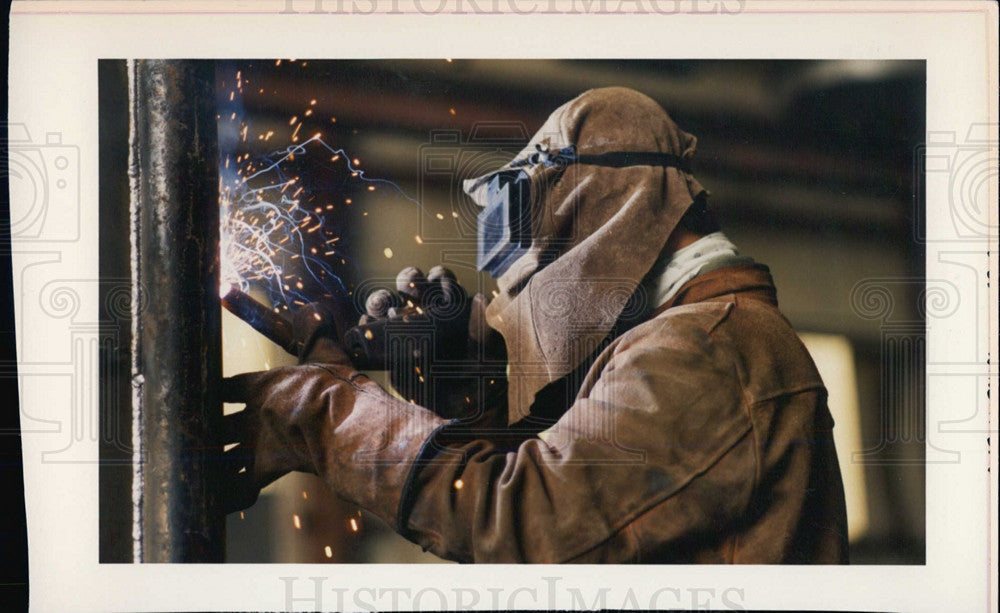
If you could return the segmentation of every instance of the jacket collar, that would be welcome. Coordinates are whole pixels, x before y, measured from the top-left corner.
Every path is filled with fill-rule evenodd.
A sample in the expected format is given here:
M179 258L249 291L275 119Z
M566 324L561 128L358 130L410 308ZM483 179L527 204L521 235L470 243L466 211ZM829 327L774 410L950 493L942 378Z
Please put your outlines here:
M655 311L654 316L672 307L710 300L729 295L736 295L741 298L746 298L760 300L777 307L776 291L768 266L754 263L720 268L697 276L685 283L677 293Z

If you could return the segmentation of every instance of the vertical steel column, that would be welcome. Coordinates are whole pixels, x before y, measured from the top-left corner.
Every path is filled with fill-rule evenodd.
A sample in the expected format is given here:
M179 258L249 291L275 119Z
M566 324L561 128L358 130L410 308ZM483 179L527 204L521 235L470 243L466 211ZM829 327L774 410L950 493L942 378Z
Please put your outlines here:
M133 441L135 447L134 506L134 557L137 562L207 562L224 560L225 523L213 484L221 449L218 444L222 413L217 387L221 376L221 320L219 296L219 219L217 133L214 94L214 64L209 62L158 60L141 60L129 62L131 113L130 154L133 306Z

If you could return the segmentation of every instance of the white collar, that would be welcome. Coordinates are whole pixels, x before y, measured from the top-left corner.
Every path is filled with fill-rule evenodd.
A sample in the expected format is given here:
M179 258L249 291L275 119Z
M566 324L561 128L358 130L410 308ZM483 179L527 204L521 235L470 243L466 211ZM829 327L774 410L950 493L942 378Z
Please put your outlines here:
M696 276L710 264L715 269L717 264L727 260L742 259L734 244L720 231L704 236L693 243L674 252L663 252L644 282L650 305L653 309L663 304L676 294L683 285Z

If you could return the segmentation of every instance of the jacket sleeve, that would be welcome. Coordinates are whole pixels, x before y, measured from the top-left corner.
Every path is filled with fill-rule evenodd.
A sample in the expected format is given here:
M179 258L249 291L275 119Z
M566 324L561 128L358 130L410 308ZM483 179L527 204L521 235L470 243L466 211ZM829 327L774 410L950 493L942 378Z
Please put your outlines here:
M267 386L264 417L305 469L317 472L335 493L372 511L414 541L442 557L459 561L504 562L627 561L641 559L640 547L655 548L657 557L701 535L717 535L721 526L745 513L754 484L755 460L743 441L752 429L741 394L739 359L696 324L677 331L678 322L669 320L624 337L597 359L570 409L546 432L520 439L469 432L423 408L398 400L346 364L293 366L287 374L269 373L278 383ZM656 506L658 518L670 509L654 543L639 543L628 526Z
M714 531L744 511L754 484L754 461L726 461L724 470L713 469L752 430L742 402L738 373L732 357L701 333L632 339L598 362L573 405L548 433L510 445L471 436L464 440L457 426L438 428L413 464L397 516L400 532L441 557L462 561L501 562L627 561L637 559L639 543L629 543L627 525L663 501L683 497L683 512L666 520L676 523L663 533L680 543L703 531ZM660 552L671 543L653 543ZM699 487L688 487L696 479Z

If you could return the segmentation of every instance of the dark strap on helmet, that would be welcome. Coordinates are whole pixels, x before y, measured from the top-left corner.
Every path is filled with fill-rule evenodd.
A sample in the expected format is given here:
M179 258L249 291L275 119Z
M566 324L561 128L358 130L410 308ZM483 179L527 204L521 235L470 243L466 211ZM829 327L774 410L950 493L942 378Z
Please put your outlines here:
M536 145L537 151L525 158L512 162L510 167L543 164L547 167L558 166L567 166L573 164L584 164L604 166L618 168L634 166L660 166L677 168L690 173L688 161L674 154L659 152L641 152L615 151L598 154L577 154L574 144L553 153L545 149L540 145Z

